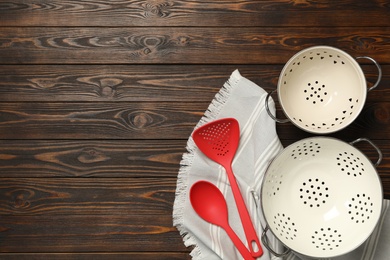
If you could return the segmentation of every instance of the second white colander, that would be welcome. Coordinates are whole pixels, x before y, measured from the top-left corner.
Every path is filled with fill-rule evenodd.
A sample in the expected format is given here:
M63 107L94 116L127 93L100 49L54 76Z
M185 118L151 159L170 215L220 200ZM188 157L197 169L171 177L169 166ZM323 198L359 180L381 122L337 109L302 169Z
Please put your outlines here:
M301 255L314 258L325 258L338 256L349 252L361 245L370 235L378 222L381 213L383 194L381 182L374 165L363 153L351 144L361 141L367 141L378 151L379 158L375 165L379 164L382 158L381 152L370 140L361 138L349 144L334 138L324 137L313 137L301 140L287 147L271 162L263 180L261 194L262 209L269 229L286 247ZM264 245L272 251L267 244L265 239Z
M281 123L290 121L298 127L304 130L312 133L325 134L340 130L354 121L361 111L365 103L367 92L377 87L381 79L382 75L381 69L378 63L372 58L366 56L355 58L358 59L364 58L373 62L378 69L378 78L376 82L372 87L368 89L365 77L361 68L355 59L345 52L339 49L328 46L315 46L303 50L294 55L285 65L280 74L277 90L278 92L278 98L284 112L288 119L284 120L277 119L270 111L268 107L268 101L270 96L275 90L268 94L265 105L268 113L274 120Z

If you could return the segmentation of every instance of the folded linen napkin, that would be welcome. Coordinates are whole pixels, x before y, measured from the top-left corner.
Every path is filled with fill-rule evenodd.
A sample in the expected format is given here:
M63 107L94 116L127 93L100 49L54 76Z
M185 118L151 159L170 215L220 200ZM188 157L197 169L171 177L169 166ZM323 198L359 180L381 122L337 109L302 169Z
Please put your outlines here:
M232 166L236 178L259 238L266 224L260 206L260 189L263 176L270 161L283 149L275 129L275 123L266 112L264 104L267 93L257 85L244 77L236 69L228 80L217 94L195 129L207 123L220 118L232 117L238 120L240 127L240 142ZM176 226L182 236L185 245L194 247L190 255L196 260L201 259L213 260L218 259L243 259L236 249L228 236L222 228L208 223L199 217L192 207L189 198L189 190L194 183L200 180L206 180L217 186L223 194L227 202L230 225L245 245L247 244L240 219L225 171L223 167L207 158L196 146L193 140L190 136L187 143L187 153L183 154L177 181L176 195L173 210L173 225ZM349 254L337 258L337 260L375 260L390 259L390 249L387 245L390 240L390 216L386 213L390 202L385 200L381 219L375 231L364 244ZM268 231L269 245L278 252L283 252L283 245ZM257 260L281 260L282 258L273 256L263 245L264 254ZM301 258L292 253L282 259L299 260ZM275 107L271 98L269 104L270 110L274 113Z

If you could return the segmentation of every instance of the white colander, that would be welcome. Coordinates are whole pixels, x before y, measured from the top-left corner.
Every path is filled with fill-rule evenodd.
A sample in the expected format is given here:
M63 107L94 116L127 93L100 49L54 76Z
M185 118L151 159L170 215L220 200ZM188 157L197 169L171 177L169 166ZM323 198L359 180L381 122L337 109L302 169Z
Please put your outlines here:
M380 162L382 158L381 152L370 140L361 138L349 144L334 138L324 137L314 137L301 140L287 147L271 162L263 180L261 194L262 209L268 226L263 235L264 245L276 255L284 255L273 252L267 244L266 233L268 229L288 248L301 255L313 258L325 258L338 256L349 252L361 245L370 235L378 222L382 206L383 193L380 179L375 168ZM360 151L352 145L361 141L368 141L378 152L379 158L375 165Z
M369 57L357 57L356 59L366 58L374 63L378 69L378 78L375 84L371 88L367 89L367 83L363 72L356 60L344 51L333 47L325 46L315 46L301 51L292 57L285 65L280 75L277 88L279 101L284 113L288 119L281 120L276 118L270 111L268 107L268 99L275 90L268 94L265 104L268 114L275 120L280 123L286 122L290 121L298 127L308 132L315 133L326 134L340 130L354 121L361 111L365 103L367 92L377 87L381 79L382 75L381 69L378 63L373 59Z

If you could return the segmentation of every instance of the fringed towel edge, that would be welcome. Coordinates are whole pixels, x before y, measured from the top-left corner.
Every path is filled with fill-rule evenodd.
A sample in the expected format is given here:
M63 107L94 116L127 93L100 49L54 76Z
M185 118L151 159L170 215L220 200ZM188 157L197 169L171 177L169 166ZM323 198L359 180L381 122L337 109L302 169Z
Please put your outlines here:
M173 224L178 230L183 240L185 246L188 247L192 246L194 247L190 254L195 259L202 258L202 254L197 244L196 238L185 230L184 221L184 213L185 203L188 197L187 193L188 189L188 179L189 173L194 157L195 152L197 148L191 136L190 136L187 142L186 150L188 151L183 154L178 175L175 195L175 199L173 207ZM229 98L232 91L237 85L239 81L242 77L238 70L235 70L231 75L229 79L225 82L223 86L215 96L208 108L205 112L203 116L195 127L194 130L203 125L216 119L222 109Z

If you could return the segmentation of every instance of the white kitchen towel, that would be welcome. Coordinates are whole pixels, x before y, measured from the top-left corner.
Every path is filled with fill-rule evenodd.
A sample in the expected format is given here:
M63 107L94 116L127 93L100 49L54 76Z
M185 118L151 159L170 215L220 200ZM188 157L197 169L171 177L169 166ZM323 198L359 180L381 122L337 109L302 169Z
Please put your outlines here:
M265 109L265 98L267 94L263 89L247 79L241 76L237 69L213 100L205 114L196 127L217 119L228 117L236 118L240 126L240 142L232 166L236 178L259 238L265 224L259 210L260 202L260 189L262 178L266 168L275 155L281 151L282 147L275 130L275 122L270 118ZM188 152L184 154L178 177L176 195L173 214L174 224L180 232L186 246L195 246L191 254L194 259L243 259L223 229L208 223L199 217L193 209L189 200L189 190L194 183L200 180L206 180L216 185L223 194L226 199L228 206L230 224L245 245L247 244L239 216L224 168L209 159L198 150L191 136L187 144ZM275 259L263 248L265 252L260 259L264 260ZM276 247L280 246L276 239L270 237L271 244ZM271 99L269 106L274 111L274 105Z
M265 100L267 93L257 85L244 77L237 70L232 73L229 79L217 94L200 120L195 129L207 123L220 118L232 117L238 120L240 127L240 142L232 166L236 178L259 238L266 224L260 206L260 191L262 179L268 165L271 161L283 148L277 135L274 122L269 116L265 109ZM229 218L229 223L245 245L247 245L244 233L227 177L224 168L206 157L197 147L190 135L187 144L187 152L183 155L177 181L176 195L173 210L173 224L179 231L183 238L184 244L188 247L193 247L191 254L194 260L203 259L208 260L221 259L228 260L243 259L224 230L217 226L208 223L199 217L192 207L189 198L189 190L194 183L200 180L206 180L216 185L223 194L227 201ZM390 249L387 245L390 241L390 216L386 214L389 204L385 199L382 218L373 234L365 243L354 251L336 259L340 260L384 260L390 259ZM278 252L283 252L283 245L268 231L269 244ZM282 259L274 256L263 246L264 254L257 260L278 260ZM301 259L291 253L283 259L292 260ZM269 102L270 111L275 113L275 108L272 98Z

